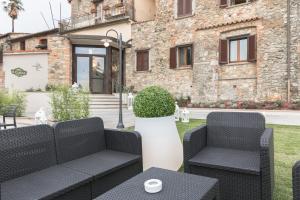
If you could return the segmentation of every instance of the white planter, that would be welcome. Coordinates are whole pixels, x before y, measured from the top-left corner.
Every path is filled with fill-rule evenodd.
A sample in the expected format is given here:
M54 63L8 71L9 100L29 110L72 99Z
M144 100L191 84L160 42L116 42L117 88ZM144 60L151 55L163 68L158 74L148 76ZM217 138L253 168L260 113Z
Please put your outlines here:
M181 167L183 160L183 148L178 132L175 122L174 116L168 116L170 117L150 118L136 118L135 125L135 130L139 132L142 136L143 154L143 162L144 170L154 167L162 168L177 171Z

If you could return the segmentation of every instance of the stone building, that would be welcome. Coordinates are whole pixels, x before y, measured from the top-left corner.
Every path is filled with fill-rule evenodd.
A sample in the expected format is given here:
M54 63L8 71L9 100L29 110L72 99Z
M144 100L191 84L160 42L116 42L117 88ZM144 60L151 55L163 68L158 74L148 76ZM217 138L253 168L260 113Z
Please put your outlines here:
M23 35L9 39L5 44L3 56L3 70L5 73L5 88L24 91L27 90L44 90L49 85L53 83L60 84L70 84L70 73L69 68L63 66L70 65L70 59L69 44L69 40L60 36L57 28L54 29L36 33ZM53 76L54 72L55 70L55 77Z
M213 102L226 100L239 101L253 101L300 100L299 94L300 66L300 44L299 40L300 16L299 1L292 0L288 6L289 1L275 0L205 0L201 1L195 0L156 0L156 16L154 20L134 23L132 27L132 41L131 56L127 65L127 84L135 86L139 90L149 85L156 84L162 85L177 96L190 96L193 102Z
M43 39L47 39L47 84L71 84L76 82L88 89L93 93L108 94L115 92L118 74L119 56L116 35L114 31L107 32L112 29L123 35L124 70L123 79L127 87L133 86L137 91L151 85L161 85L178 97L191 97L193 103L205 102L230 101L298 101L300 89L300 4L299 0L155 0L69 0L72 11L71 18L60 21L60 27L54 32L43 32L30 35L9 40L10 50L4 52L4 58L12 54L26 53L26 51L41 52L36 46ZM103 47L106 41L110 42L110 47Z
M7 72L5 76L5 87L22 90L35 89L44 89L45 82L35 81L36 85L25 80L32 80L33 76L39 77L36 71L32 70L32 66L36 66L35 61L36 57L40 60L39 64L43 62L48 73L42 76L47 80L47 85L66 84L71 84L76 82L93 93L100 94L110 94L116 91L118 73L119 57L118 40L116 39L122 32L122 37L124 55L123 58L125 64L126 50L130 45L131 35L131 26L134 21L144 21L154 19L155 10L155 4L154 0L147 1L141 0L69 0L71 8L71 18L62 20L59 24L60 28L29 35L8 40L9 48L4 50L4 71ZM24 70L24 76L20 77L11 74L11 70L20 69L15 64L27 66L28 70ZM22 63L23 58L12 59L8 56L24 55L29 56L30 53L35 55ZM37 44L47 41L47 49L38 49ZM110 47L104 47L104 42L110 42ZM15 85L18 81L18 86ZM125 79L125 72L123 78ZM23 82L27 84L20 84Z

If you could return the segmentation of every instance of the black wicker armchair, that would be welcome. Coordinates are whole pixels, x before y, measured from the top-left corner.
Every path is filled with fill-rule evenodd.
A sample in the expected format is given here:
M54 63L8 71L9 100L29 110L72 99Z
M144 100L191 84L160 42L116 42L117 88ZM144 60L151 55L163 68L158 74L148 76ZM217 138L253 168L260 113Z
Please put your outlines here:
M16 128L17 127L16 120L16 116L17 106L15 105L11 105L4 108L3 118L3 122L1 123L0 124L0 130L3 127L5 129L8 127L12 127ZM7 120L7 118L12 118L13 122L12 123L8 123Z
M293 170L293 199L296 200L300 200L300 161L299 161L294 165Z
M207 125L199 127L186 133L184 139L184 168L185 172L219 179L220 183L220 190L221 200L271 200L273 195L274 179L274 158L273 135L273 130L265 127L265 118L261 114L255 113L243 113L213 112L208 115L207 120Z
M104 130L101 118L92 118L90 119L78 120L59 123L55 126L55 134L53 128L47 125L42 125L4 130L0 131L0 166L1 200L8 200L90 200L142 171L142 160L141 139L139 134L135 132L124 132L116 130Z

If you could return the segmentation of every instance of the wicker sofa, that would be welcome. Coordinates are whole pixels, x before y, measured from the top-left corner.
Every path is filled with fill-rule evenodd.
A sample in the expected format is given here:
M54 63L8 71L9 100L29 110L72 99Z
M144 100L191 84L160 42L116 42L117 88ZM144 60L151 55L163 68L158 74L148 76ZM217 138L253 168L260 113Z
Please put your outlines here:
M107 191L113 187L134 176L142 171L142 161L141 138L138 133L104 129L103 122L100 118L92 118L80 120L63 122L57 124L53 127L46 125L41 125L0 131L0 166L1 200L30 200L34 199L77 200L85 200L92 199Z
M299 161L294 165L293 170L293 199L296 200L300 200L300 161Z
M255 113L243 113L213 112L208 115L207 120L207 125L198 127L186 133L184 139L184 168L185 172L219 179L220 183L220 200L271 200L273 195L274 179L274 158L273 135L273 130L265 127L265 119L261 114Z

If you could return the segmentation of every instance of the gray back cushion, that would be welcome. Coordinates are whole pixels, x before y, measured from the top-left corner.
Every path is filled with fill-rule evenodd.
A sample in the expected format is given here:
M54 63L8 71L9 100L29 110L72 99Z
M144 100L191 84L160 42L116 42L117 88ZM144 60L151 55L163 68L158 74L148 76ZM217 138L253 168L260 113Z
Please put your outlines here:
M208 145L216 147L225 148L231 148L235 149L255 151L259 150L260 138L265 129L265 120L264 116L258 113L232 112L213 112L208 115L207 120Z
M69 121L58 123L54 126L55 140L56 141L57 155L58 162L59 164L80 158L100 151L106 148L104 132L104 127L102 119L98 118L88 118L90 119L85 119Z
M0 182L2 182L22 176L47 168L56 164L56 158L54 136L53 132L53 128L47 125L39 125L37 126L24 127L15 129L1 130L0 133Z

